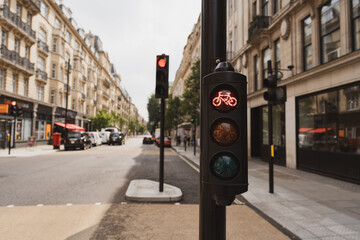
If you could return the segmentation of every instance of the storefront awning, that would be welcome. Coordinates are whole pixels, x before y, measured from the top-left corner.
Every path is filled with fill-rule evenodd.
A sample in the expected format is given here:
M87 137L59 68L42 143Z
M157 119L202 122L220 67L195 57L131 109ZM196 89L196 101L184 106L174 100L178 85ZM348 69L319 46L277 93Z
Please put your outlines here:
M331 128L326 128L328 129L324 128L319 128L315 129L308 132L315 133L325 133L326 131L330 131L333 129Z
M67 129L73 131L84 131L86 130L82 127L78 126L74 124L67 123L66 126ZM65 128L65 124L63 123L58 122L54 122L55 125Z

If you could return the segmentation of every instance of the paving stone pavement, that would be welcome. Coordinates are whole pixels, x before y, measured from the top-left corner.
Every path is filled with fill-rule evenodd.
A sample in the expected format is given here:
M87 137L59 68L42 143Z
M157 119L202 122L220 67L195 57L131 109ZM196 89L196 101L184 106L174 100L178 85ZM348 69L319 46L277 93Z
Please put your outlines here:
M250 205L278 224L291 232L303 240L360 240L360 185L355 184L303 171L275 165L274 170L274 194L269 194L268 163L261 161L260 159L250 158L248 163L249 175L249 191L238 197L245 199L246 204ZM199 149L194 157L193 147L188 147L186 152L183 146L173 146L173 149L199 166Z

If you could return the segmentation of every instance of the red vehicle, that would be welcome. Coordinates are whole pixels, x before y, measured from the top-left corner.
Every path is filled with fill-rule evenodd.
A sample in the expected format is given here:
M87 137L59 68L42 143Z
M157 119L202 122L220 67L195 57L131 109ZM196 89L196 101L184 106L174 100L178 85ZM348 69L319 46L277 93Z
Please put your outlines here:
M171 147L171 138L169 137L164 137L164 147ZM157 145L160 146L160 138L159 138L155 141L157 141Z

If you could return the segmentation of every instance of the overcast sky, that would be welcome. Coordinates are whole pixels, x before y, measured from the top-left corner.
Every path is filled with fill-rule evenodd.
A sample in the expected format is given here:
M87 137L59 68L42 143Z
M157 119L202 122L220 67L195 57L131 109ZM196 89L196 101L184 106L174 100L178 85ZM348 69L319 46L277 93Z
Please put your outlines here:
M85 29L86 32L90 31L94 34L99 36L103 44L104 50L108 52L110 61L115 64L115 67L122 80L121 84L129 93L141 116L148 122L147 103L148 99L155 90L155 77L156 55L164 53L170 56L169 82L174 80L176 72L180 65L183 54L183 49L187 42L187 38L198 18L201 10L201 0L195 0L88 0L63 0L64 4L71 9L74 18L80 27Z

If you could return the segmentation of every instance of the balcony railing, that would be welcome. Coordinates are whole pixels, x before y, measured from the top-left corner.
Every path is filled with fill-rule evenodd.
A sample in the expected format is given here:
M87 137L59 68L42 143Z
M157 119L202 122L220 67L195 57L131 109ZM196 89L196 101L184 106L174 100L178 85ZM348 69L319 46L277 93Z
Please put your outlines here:
M36 74L36 78L44 81L47 82L48 77L46 72L43 71L39 69L37 69Z
M2 11L2 17L8 19L20 29L33 39L36 39L36 32L33 30L31 28L29 24L23 22L19 16L15 13L11 12L8 6L4 5Z
M266 16L255 16L253 20L250 24L249 30L249 40L251 39L253 35L254 35L261 29L267 28L270 26L271 18L272 17Z
M27 58L21 57L20 56L17 52L8 50L6 46L5 45L1 45L0 56L5 59L9 61L10 61L16 65L21 67L31 72L34 72L34 64L30 62Z
M47 44L41 40L38 40L38 48L43 51L47 53L49 52L49 48Z

